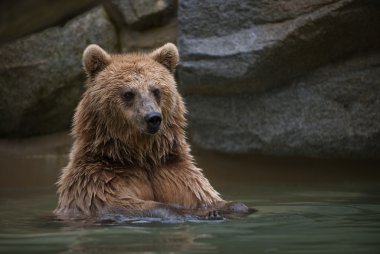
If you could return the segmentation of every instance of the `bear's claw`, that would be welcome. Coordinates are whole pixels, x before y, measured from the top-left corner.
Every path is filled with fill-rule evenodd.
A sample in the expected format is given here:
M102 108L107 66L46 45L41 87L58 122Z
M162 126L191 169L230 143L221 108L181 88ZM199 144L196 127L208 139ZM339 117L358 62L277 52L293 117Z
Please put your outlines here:
M215 211L210 211L206 217L207 220L222 220L224 219L222 215L217 211L213 210Z

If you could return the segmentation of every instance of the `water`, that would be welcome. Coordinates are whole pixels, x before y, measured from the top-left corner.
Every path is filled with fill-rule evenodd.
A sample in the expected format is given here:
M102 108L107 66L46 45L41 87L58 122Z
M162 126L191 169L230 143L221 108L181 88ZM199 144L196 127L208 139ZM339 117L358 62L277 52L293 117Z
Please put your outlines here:
M205 169L205 173L213 185L229 200L239 200L260 211L246 218L219 222L185 223L179 224L145 223L127 223L120 225L98 225L68 224L55 220L50 213L55 206L57 200L54 183L62 166L66 164L71 141L66 133L16 141L0 140L0 253L171 253L175 252L186 253L357 253L380 253L380 163L375 161L320 160L296 158L275 158L260 156L236 155L224 155L195 149L194 153L199 165Z

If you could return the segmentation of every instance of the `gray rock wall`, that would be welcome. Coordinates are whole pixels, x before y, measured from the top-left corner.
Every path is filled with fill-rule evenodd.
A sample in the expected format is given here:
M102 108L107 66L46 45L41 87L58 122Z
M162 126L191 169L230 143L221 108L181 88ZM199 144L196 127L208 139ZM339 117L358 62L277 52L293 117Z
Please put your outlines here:
M283 155L303 155L317 157L339 157L380 158L380 105L379 101L380 77L380 6L376 1L334 0L304 1L271 1L267 0L249 1L199 1L183 0L179 6L179 34L178 41L181 54L181 63L179 71L180 88L187 98L193 142L203 147L226 152L250 152Z
M52 26L57 26L65 23L69 19L71 19L98 5L99 0L72 0L58 1L44 0L22 1L14 1L4 0L0 2L0 43L9 42L27 35L31 33L35 33Z
M196 95L187 97L188 110L191 117L192 137L194 142L205 148L229 152L249 152L280 155L301 155L315 157L339 157L378 158L380 153L380 51L358 56L339 64L328 65L301 79L288 86L274 89L259 93L249 93L225 96L221 95L211 96Z
M166 0L113 0L102 2L102 6L63 23L0 45L0 137L20 137L49 133L69 128L73 111L82 93L85 78L81 66L81 56L84 49L89 43L96 43L113 52L147 51L160 46L167 41L176 42L178 18L178 41L181 57L178 73L180 91L186 96L193 141L202 147L227 152L248 152L283 155L302 155L318 157L339 157L380 158L379 80L380 48L380 2L373 0L259 0L255 1L241 0L222 1ZM70 12L73 7L67 6L64 11ZM43 18L37 21L43 25ZM179 4L178 17L176 11Z
M62 27L53 27L40 32L24 37L0 47L0 135L9 137L16 136L27 136L53 132L69 128L74 108L77 104L84 87L84 78L81 62L83 49L90 43L96 43L111 51L116 51L117 41L116 32L103 8L98 7L68 22Z

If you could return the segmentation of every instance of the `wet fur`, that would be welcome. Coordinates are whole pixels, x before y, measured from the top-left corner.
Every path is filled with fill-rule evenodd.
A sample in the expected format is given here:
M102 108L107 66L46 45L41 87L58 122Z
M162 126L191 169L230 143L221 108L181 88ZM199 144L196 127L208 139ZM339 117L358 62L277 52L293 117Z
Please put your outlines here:
M64 168L58 183L59 203L54 213L63 218L79 216L100 216L112 213L119 213L129 216L156 217L206 216L215 210L225 211L234 210L234 203L224 201L194 164L186 138L184 129L186 125L185 115L186 111L183 101L177 90L173 75L178 59L178 52L174 44L167 44L148 55L138 54L110 55L96 45L89 46L84 53L83 64L88 77L87 88L76 110L73 122L73 135L75 139L70 156L69 164ZM152 107L161 111L163 119L161 128L158 133L151 135L144 133L137 118L142 109ZM140 105L133 105L127 111L119 92L126 88L126 84L145 93L145 99L141 99ZM160 86L162 95L160 100L153 103L149 98L148 83L153 81ZM241 204L240 208L235 210L239 213L248 213L248 208Z

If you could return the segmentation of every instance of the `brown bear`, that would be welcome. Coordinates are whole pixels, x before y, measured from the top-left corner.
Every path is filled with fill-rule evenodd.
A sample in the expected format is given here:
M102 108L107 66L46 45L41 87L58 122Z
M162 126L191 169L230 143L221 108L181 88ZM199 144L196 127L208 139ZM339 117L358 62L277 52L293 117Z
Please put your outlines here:
M86 89L74 115L72 132L75 139L68 164L64 169L58 183L59 202L54 214L62 218L85 217L99 217L117 214L133 217L182 218L217 219L234 214L242 215L252 212L243 203L224 201L198 168L194 164L185 135L186 111L183 100L177 90L174 75L175 68L179 60L178 50L174 44L169 43L149 54L129 54L111 55L96 45L88 45L83 54L83 64L87 77Z

